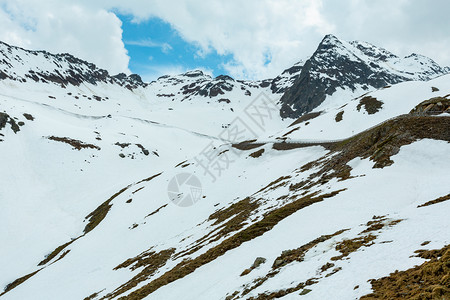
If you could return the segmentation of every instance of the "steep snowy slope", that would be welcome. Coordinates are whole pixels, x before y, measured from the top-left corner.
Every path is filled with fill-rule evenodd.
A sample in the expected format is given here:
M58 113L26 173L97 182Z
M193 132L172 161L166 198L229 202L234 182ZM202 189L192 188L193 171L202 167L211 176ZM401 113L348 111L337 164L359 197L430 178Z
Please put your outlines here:
M332 294L344 300L370 293L369 279L387 275L396 269L406 269L422 261L411 257L424 241L432 241L428 247L439 248L449 243L447 209L449 201L422 208L417 206L448 194L448 160L450 119L446 117L409 117L374 129L352 141L337 144L328 151L319 146L282 151L265 144L262 156L250 155L260 149L244 151L212 182L195 159L186 161L184 166L162 170L150 165L144 171L136 164L130 174L118 169L120 180L105 176L109 188L102 188L104 173L76 175L75 166L71 174L61 174L61 178L70 175L72 185L84 188L74 196L68 191L63 195L67 206L75 199L78 210L70 209L71 224L63 226L69 213L55 220L58 212L52 213L58 200L50 197L43 205L22 213L4 211L6 216L16 213L19 223L8 220L10 242L3 257L9 257L3 264L2 281L6 284L23 275L38 272L2 296L6 299L30 299L34 297L52 299L82 299L92 294L108 298L129 295L128 299L177 299L210 299L262 297L266 299L281 293L293 298L307 286L311 291L311 299ZM179 207L167 200L167 184L179 171L195 174L202 182L202 199L191 207ZM34 246L28 249L15 235L27 222L34 239L27 238ZM15 187L15 194L6 195L10 201L22 200L22 209L34 200ZM81 154L84 149L69 156L77 167L83 164ZM253 260L262 256L266 262L252 269ZM90 203L101 197L105 202L96 209ZM234 150L222 145L221 157ZM21 184L35 186L22 177ZM51 159L57 165L68 160ZM96 171L105 171L106 167L98 165ZM384 167L373 169L374 162ZM34 197L41 199L45 196L33 193ZM57 221L58 227L51 226L51 221ZM401 151L394 155L396 147ZM116 159L108 158L110 164Z
M292 119L281 120L277 101L305 68L301 62L274 79L253 82L236 80L225 76L213 78L198 71L160 78L154 82L129 88L120 82L122 76L91 82L83 79L79 84L35 81L26 76L28 69L53 72L53 57L49 53L51 67L38 67L28 52L14 59L5 52L10 62L24 61L23 67L1 68L10 77L0 81L0 204L0 273L1 299L329 299L357 299L376 290L369 281L421 264L428 258L449 257L416 250L439 249L450 244L449 220L450 120L449 112L450 74L425 82L412 80L348 99L338 92L290 126ZM446 295L445 268L433 275L438 281L416 288L420 292ZM350 44L374 59L388 54L362 43ZM434 75L420 68L412 79L422 80ZM101 71L89 69L74 70L81 74ZM413 62L410 67L395 68L409 72L417 66ZM71 66L61 65L60 73ZM35 56L45 58L44 51Z
M445 75L429 81L419 82L415 81L405 82L368 93L344 102L332 101L326 101L311 112L301 117L294 122L287 128L277 135L277 137L292 141L301 140L331 140L347 138L355 134L396 116L409 113L416 105L425 100L433 98L450 98L450 75Z

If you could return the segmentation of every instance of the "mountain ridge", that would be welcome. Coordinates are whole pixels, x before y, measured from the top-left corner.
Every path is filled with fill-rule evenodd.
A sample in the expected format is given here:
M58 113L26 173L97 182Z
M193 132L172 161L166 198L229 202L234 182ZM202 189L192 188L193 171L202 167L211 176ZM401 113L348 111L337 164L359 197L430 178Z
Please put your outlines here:
M198 69L127 88L124 76L76 85L25 78L26 82L0 79L0 245L0 300L38 299L157 299L229 300L246 299L359 299L368 295L389 295L405 291L382 283L400 278L409 288L408 294L450 296L445 279L449 277L447 247L450 243L448 174L450 145L450 74L425 81L405 81L383 88L351 89L348 82L342 81L347 94L339 94L341 88L296 121L279 115L283 87L288 90L307 64L301 61L277 78L258 81L237 80L225 75L213 78ZM27 74L30 68L46 69L25 59L8 73ZM396 59L387 52L358 43L374 59ZM59 61L50 61L51 70L58 69ZM86 65L82 72L93 71ZM415 265L421 265L419 277ZM324 75L309 73L319 79Z

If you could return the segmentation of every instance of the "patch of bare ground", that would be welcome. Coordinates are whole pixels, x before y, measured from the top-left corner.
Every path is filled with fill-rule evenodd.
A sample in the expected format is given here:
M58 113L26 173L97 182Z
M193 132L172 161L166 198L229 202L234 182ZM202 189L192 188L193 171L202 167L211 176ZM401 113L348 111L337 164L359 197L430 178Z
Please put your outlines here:
M295 131L300 129L300 127L297 127L289 131L282 135L282 137L287 137L287 136Z
M301 123L304 122L308 121L317 117L321 115L322 113L322 111L318 112L313 112L305 114L300 117L295 121L288 126L288 127L292 127L293 126Z
M161 175L162 173L163 172L156 174L149 177L141 180L134 184L136 185L141 183L150 181L155 178Z
M166 205L163 205L157 209L146 216L145 218L149 217L157 213L162 209L166 207L168 204L164 204Z
M34 120L34 118L31 114L25 113L23 115L27 120L32 121Z
M335 117L335 121L338 122L342 121L343 117L344 111L341 111L337 113Z
M256 140L248 140L250 141L245 141L238 143L232 144L232 148L233 147L239 150L251 150L260 147L264 145L264 143L256 143L255 144Z
M59 246L48 255L46 256L44 260L41 261L38 265L38 266L42 266L45 265L58 255L58 254L68 246L73 243L76 239L71 240L71 241ZM62 256L58 259L60 259L64 256Z
M257 158L261 156L264 152L265 151L264 149L260 149L260 150L254 152L249 155L250 157Z
M175 168L180 166L186 163L188 161L186 160L185 160L181 162L176 165Z
M317 283L317 278L311 278L306 281L298 284L294 287L289 288L287 289L279 290L275 292L269 293L268 294L264 293L260 294L255 297L251 297L247 299L252 300L269 300L283 297L287 295L298 291L301 290L300 295L304 295L312 291L310 289L306 289L306 287L313 285Z
M131 145L131 143L123 143L117 142L113 145L116 145L122 148L122 149L127 147Z
M145 188L146 187L141 187L136 190L131 193L134 194Z
M360 111L361 108L364 104L364 107L368 114L374 114L376 113L382 108L383 102L380 101L375 98L370 96L367 96L362 98L357 106L357 110Z
M450 194L449 194L445 196L443 196L438 198L427 202L418 206L418 208L428 206L439 203L449 200L450 200Z
M91 149L101 150L101 148L95 145L86 143L83 142L75 139L73 139L66 137L59 137L51 136L47 138L50 140L51 140L65 143L71 146L75 149L78 150L90 148Z
M371 280L372 288L373 292L360 298L361 300L378 299L404 299L423 300L427 299L440 300L450 299L450 244L441 249L435 250L423 250L419 251L419 256L430 260L420 265L404 271L396 271L388 276L378 279Z
M101 223L108 213L110 209L112 206L111 202L117 197L128 189L131 185L129 185L113 195L107 200L104 202L93 211L84 218L89 221L87 225L86 225L84 230L84 234L86 234L91 231Z
M93 300L97 298L98 296L103 290L102 291L96 292L84 298L83 300Z
M35 275L40 271L43 269L40 269L36 271L19 278L8 284L6 286L2 294L1 292L0 295L1 296L7 293L18 286L23 283L30 278Z
M272 229L279 222L297 211L308 206L334 196L343 190L339 190L331 193L317 196L307 195L300 198L282 207L269 212L261 219L224 240L220 243L197 257L192 259L187 258L180 262L176 266L159 277L153 280L142 287L126 296L120 299L140 299L144 298L161 287L184 277L193 272L198 268L216 259L224 254L228 251L237 248L243 243L253 239ZM234 216L234 214L225 210L214 214L212 218L219 222Z
M19 126L16 122L14 117L12 117L6 113L2 112L0 112L0 130L2 130L6 125L8 123L15 134L20 131L20 127Z
M266 259L262 257L257 257L254 262L250 268L246 269L242 272L240 276L244 276L250 273L250 272L266 262Z
M372 241L376 239L376 235L370 234L365 236L359 237L352 239L345 239L337 244L335 248L337 251L341 252L341 255L330 258L334 261L339 260L349 255L351 253L356 251L363 246L368 247L374 244Z
M253 213L259 208L260 204L257 200L253 200L249 197L247 197L237 202L226 208L218 210L209 216L208 221L214 221L211 226L217 226L215 229L193 243L193 246L176 254L175 258L177 258L193 254L201 248L206 243L212 243L217 241L229 234L240 230L247 224L246 222L251 215Z
M175 251L174 247L169 249L163 250L159 252L152 251L150 249L133 258L130 258L113 269L116 270L123 268L128 268L133 271L142 268L140 272L130 280L103 298L114 298L137 286L140 282L144 281L151 277L158 269L165 265Z
M392 220L393 219L388 220L386 217L382 216L376 217L378 216L374 216L372 220L366 223L367 228L363 231L360 233L362 234L375 231L378 231L382 229L387 226L389 227L397 224L402 221L404 221L402 219Z
M89 219L88 224L85 226L84 233L85 235L96 227L101 223L108 213L112 206L111 202L117 197L134 185L139 184L143 182L147 182L162 174L163 173L158 173L160 174L153 175L138 182L134 184L131 184L123 188L119 191L113 195L107 200L104 202L88 215L85 218L86 220Z
M296 249L288 250L283 251L280 256L275 259L272 265L272 269L263 277L256 278L251 285L244 289L241 295L244 296L246 295L260 286L269 279L277 275L283 267L295 261L298 262L302 262L306 253L312 248L319 244L328 240L335 236L339 235L348 230L349 229L343 229L329 235L323 235ZM290 288L269 293L262 293L255 297L248 299L272 299L281 297L299 290L305 288L305 286L316 283L318 278L313 278L307 281ZM228 299L238 299L239 291L237 291L230 295ZM328 264L332 266L322 266L323 271L330 267L334 266L334 264Z
M141 144L135 144L141 151L144 155L148 156L149 155L149 151Z
M348 256L349 254L358 250L362 247L369 247L374 244L374 241L377 237L376 232L386 227L390 227L394 226L404 220L400 219L392 220L394 219L388 219L383 216L374 216L372 220L366 223L367 228L360 233L360 236L352 239L345 239L340 242L336 244L335 249L342 254L331 258L332 261L340 260Z
M373 168L382 168L393 164L391 156L397 154L402 146L410 144L418 140L427 138L439 140L450 141L450 117L416 117L404 116L386 122L376 127L345 140L327 145L327 147L334 155L330 155L329 158L322 158L304 165L299 170L303 172L312 168L319 168L318 171L310 175L308 179L293 188L306 190L311 187L311 181L315 178L319 178L318 182L322 183L326 183L335 177L344 180L351 178L350 173L351 167L346 164L356 157L367 158L375 162Z
M279 151L285 150L289 150L314 146L322 146L326 148L330 147L330 146L335 143L329 142L305 142L301 143L285 142L275 142L277 143L273 143L272 148Z
M339 235L348 230L349 229L343 229L329 235L323 235L316 239L296 249L283 251L281 255L276 258L272 266L273 269L282 267L290 263L295 261L302 262L307 251L308 251L315 246L322 242L326 241L335 236Z

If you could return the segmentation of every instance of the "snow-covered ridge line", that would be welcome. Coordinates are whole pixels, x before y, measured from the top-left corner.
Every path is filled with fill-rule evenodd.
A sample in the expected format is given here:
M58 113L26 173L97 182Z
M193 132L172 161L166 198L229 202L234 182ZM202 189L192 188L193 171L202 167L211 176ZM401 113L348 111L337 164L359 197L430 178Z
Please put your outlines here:
M53 83L63 87L70 85L78 86L83 83L97 84L101 82L118 85L131 90L141 86L145 86L139 75L135 74L127 75L122 73L112 76L105 70L99 68L94 64L75 57L68 53L58 54L52 54L46 51L38 51L26 50L22 48L9 45L0 41L0 80L11 80L23 83L30 81L45 83Z

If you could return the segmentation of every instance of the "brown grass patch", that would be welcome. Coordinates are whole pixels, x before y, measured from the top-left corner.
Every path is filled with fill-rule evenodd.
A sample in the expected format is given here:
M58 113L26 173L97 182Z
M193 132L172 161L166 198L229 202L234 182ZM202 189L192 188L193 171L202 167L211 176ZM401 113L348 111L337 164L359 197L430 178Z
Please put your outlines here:
M146 187L141 187L136 190L131 193L134 194L145 188Z
M247 298L250 300L269 300L283 297L289 294L293 293L302 289L301 295L305 295L311 291L310 289L306 289L305 287L310 286L317 283L317 278L311 278L306 281L300 283L294 287L286 289L275 291L277 292L257 294L259 296Z
M388 276L376 280L374 279L369 282L372 284L373 293L364 296L360 298L365 300L374 299L430 299L443 300L450 299L450 244L441 249L428 251L421 251L419 256L430 260L419 266L414 267L405 271L396 271Z
M241 230L246 224L246 222L253 212L257 210L260 205L257 201L253 200L249 197L247 197L237 202L226 208L218 210L209 216L208 221L214 221L213 226L219 226L195 242L193 246L186 250L179 252L175 257L177 258L193 254L201 248L203 244L207 242L210 243L217 241L229 234Z
M220 244L208 250L208 251L193 259L186 259L182 261L169 271L137 290L128 295L123 297L123 299L142 299L155 291L161 287L184 277L193 272L198 268L214 260L229 251L238 247L243 243L259 236L272 229L277 223L299 210L315 203L322 201L326 198L333 197L342 190L338 190L331 193L315 197L311 196L305 196L280 208L274 210L266 214L263 219L249 226L243 230L237 233L225 240ZM226 216L218 216L216 220L222 219L226 219Z
M264 145L264 143L255 143L256 140L253 140L249 141L244 141L239 143L233 144L232 143L232 147L233 147L239 150L251 150L260 147Z
M86 234L91 231L100 224L103 219L105 218L109 211L112 206L111 201L127 190L130 186L127 186L116 193L107 200L104 202L93 211L85 217L86 220L89 219L89 221L84 230L84 234Z
M6 286L3 293L0 294L0 296L4 295L5 294L18 286L42 270L43 269L40 269L36 271L19 278L8 284Z
M282 137L286 137L287 136L293 132L300 129L300 127L297 127L289 131L282 135Z
M137 182L136 185L144 182L147 182L161 175L163 172L156 174L142 180Z
M322 111L318 112L313 112L305 114L300 117L295 121L288 126L288 127L292 127L293 126L301 123L304 122L308 121L317 117L321 115L322 113Z
M259 157L263 154L265 150L263 149L261 149L257 151L250 154L249 156L254 158L258 158Z
M157 213L162 209L166 207L168 204L164 204L166 205L163 205L151 213L146 216L145 218L149 217Z
M63 250L68 246L73 243L76 239L73 240L62 245L58 247L54 250L43 260L38 264L38 266L42 266L46 264L54 258Z
M359 112L363 104L365 109L369 115L377 113L382 107L383 103L375 98L370 96L365 96L367 97L362 98L357 106L357 109Z
M112 298L116 297L121 294L122 294L138 285L141 282L146 280L150 277L160 268L165 265L175 251L174 247L158 252L148 250L133 258L131 258L114 268L115 271L121 268L128 268L133 271L139 268L143 268L139 273L130 280L118 288L113 292L107 295L103 298Z
M312 248L317 245L335 236L339 235L348 230L349 229L343 229L329 235L323 235L316 239L296 249L283 251L283 252L280 256L276 258L272 266L273 269L282 267L290 263L295 261L302 262L306 253Z
M449 194L445 196L443 196L438 198L427 202L423 204L418 206L418 208L427 206L443 202L449 200L450 200L450 194Z
M335 121L338 122L342 121L343 117L344 111L341 111L337 113L335 117Z
M412 117L406 116L391 120L368 131L359 134L353 137L331 145L329 149L333 151L339 151L341 152L326 163L336 166L344 164L356 157L369 158L375 162L374 168L382 168L390 165L394 162L389 157L398 153L401 146L410 144L418 140L426 138L439 140L450 141L450 117L442 117L438 118L432 117Z
M336 261L334 260L339 260L347 256L351 253L356 251L363 246L368 247L374 244L373 243L372 241L376 239L376 235L369 234L369 235L352 239L345 239L341 242L338 243L335 248L337 251L341 252L341 256L332 257L331 260Z

